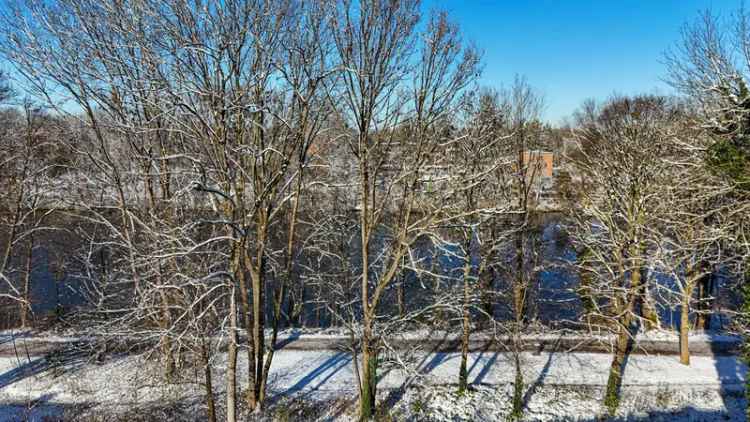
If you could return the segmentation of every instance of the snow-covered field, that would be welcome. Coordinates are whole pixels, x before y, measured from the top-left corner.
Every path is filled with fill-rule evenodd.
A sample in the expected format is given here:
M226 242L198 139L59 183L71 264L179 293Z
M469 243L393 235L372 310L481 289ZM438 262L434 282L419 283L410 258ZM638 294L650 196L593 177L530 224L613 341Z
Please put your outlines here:
M95 415L110 415L96 420L110 420L119 413L122 420L147 420L158 409L172 406L182 408L171 419L203 419L201 375L165 386L159 377L158 364L133 355L111 359L99 364L68 358L63 366L51 367L48 358L18 356L0 358L0 420L56 420L52 416L83 419ZM394 420L494 421L504 419L509 412L514 372L510 355L498 352L471 353L469 361L470 378L475 390L461 396L454 394L459 358L456 353L428 353L415 355L405 363L408 370L383 364L379 386L384 409ZM743 420L744 401L740 398L747 369L735 356L694 356L690 367L679 364L676 356L631 355L624 377L622 416L626 420ZM352 420L355 414L356 382L350 354L327 350L282 350L277 352L269 379L272 400L269 413L271 419L306 420ZM611 358L607 353L522 353L526 390L526 420L594 420L604 412L599 403ZM223 354L219 354L215 363L214 385L218 401L223 404ZM132 416L139 408L148 416ZM239 381L244 381L245 375L240 372Z

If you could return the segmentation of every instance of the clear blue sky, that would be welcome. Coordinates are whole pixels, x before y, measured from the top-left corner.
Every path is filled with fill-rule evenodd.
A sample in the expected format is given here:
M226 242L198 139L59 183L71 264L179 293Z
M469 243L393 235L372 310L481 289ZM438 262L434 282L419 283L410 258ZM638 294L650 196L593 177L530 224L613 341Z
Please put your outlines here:
M515 74L525 75L529 83L544 94L546 102L545 119L556 124L564 117L569 115L587 98L603 99L614 93L631 94L644 92L668 94L673 91L660 80L666 75L662 60L663 52L680 39L680 30L684 23L696 19L700 11L708 9L727 17L741 6L740 0L519 0L426 0L428 7L433 5L447 10L455 21L459 23L467 39L473 40L484 53L484 65L483 84L498 87L510 85Z

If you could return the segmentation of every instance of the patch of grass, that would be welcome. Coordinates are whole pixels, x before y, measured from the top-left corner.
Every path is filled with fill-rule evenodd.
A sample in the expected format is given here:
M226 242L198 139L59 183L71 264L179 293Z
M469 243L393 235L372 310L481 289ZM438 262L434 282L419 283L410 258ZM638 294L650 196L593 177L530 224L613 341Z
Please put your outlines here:
M289 398L279 400L273 403L267 403L267 407L260 413L253 413L245 420L259 422L285 422L308 421L326 420L330 419L332 415L343 414L351 404L349 401L341 399L327 400L322 401L300 398Z
M374 421L379 422L393 422L396 420L390 411L390 408L381 404L377 406L376 411L374 417Z
M422 397L421 396L411 402L411 412L414 414L422 414L426 409L426 404Z
M673 400L673 392L669 390L666 386L660 386L655 394L655 399L656 405L660 408L666 409L672 404Z

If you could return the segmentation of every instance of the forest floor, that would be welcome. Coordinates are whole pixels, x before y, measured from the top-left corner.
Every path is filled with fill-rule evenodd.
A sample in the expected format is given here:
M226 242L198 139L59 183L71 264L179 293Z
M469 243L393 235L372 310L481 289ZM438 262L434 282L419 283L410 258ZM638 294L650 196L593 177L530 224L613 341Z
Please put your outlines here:
M88 357L66 352L64 347L52 351L34 346L45 340L38 335L26 338L33 347L24 347L24 339L16 338L13 352L0 355L0 420L205 420L200 371L168 384L162 381L159 364L141 354L120 354L108 356L100 362L92 362ZM387 420L493 421L506 419L509 413L515 372L512 354L496 349L471 352L468 365L472 391L460 396L455 393L460 355L454 352L419 350L382 356L379 385L382 419ZM742 395L747 369L734 354L728 353L693 355L690 366L681 365L674 354L639 353L629 356L623 382L623 404L615 420L739 421L744 419L745 402ZM351 353L329 347L307 349L285 347L276 353L269 378L270 406L262 418L273 420L354 420L356 412L356 377ZM521 353L524 382L525 420L540 421L574 420L599 421L605 413L599 402L611 362L610 354L540 348ZM225 352L215 354L213 379L217 400L223 406ZM336 334L310 334L286 332L287 346L311 336L319 346L329 336L332 344ZM50 336L45 344L66 343L65 338ZM246 355L243 351L237 368L246 368ZM669 335L652 335L652 339L672 340ZM247 374L241 370L238 379L243 385ZM3 340L2 349L7 351L8 342Z

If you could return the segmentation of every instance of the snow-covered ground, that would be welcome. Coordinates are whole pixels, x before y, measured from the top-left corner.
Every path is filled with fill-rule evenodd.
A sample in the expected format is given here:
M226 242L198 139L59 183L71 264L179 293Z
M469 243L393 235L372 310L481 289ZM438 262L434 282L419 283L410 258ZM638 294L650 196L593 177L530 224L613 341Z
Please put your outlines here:
M620 412L613 418L604 418L605 411L600 402L602 388L572 388L541 386L524 395L526 404L523 421L599 421L603 420L626 421L677 421L681 422L726 421L744 421L745 400L737 396L727 396L711 390L686 388L670 389L666 387L650 388L631 387L624 390ZM481 386L462 396L458 396L452 388L438 387L425 390L413 389L402 396L391 412L396 420L425 421L507 421L511 411L512 386L507 385L493 387Z
M100 364L69 359L64 366L51 369L49 360L43 357L0 357L0 404L0 420L12 420L30 415L38 419L84 404L91 405L86 412L126 412L135 408L175 402L192 402L195 408L188 413L200 420L203 392L194 380L201 381L200 377L165 386L158 377L159 365L133 355L112 359ZM495 352L471 354L469 361L470 379L476 390L460 397L454 393L460 355L453 353L428 353L416 355L406 363L409 370L382 364L380 386L382 399L394 420L498 420L508 415L514 371L510 354ZM740 397L747 368L734 356L694 356L691 366L680 365L676 356L631 355L628 361L624 379L622 412L635 420L654 420L658 417L681 420L742 420L744 402ZM349 420L355 412L352 400L356 395L356 382L351 355L344 352L328 351L279 350L276 354L269 379L269 387L275 407L291 413L292 419ZM603 412L599 402L611 360L610 355L594 353L527 353L521 354L525 377L528 420L593 420ZM222 403L224 354L218 354L215 364L214 384L218 399ZM239 373L240 382L245 381L245 374ZM295 418L295 405L301 413ZM316 405L314 410L302 408ZM239 368L246 367L241 360Z
M747 369L734 356L708 357L694 357L690 366L680 364L676 356L655 356L633 355L629 358L623 384L633 386L680 386L685 385L732 389L741 388ZM270 380L272 388L279 391L312 389L341 391L353 389L355 379L350 354L325 351L286 351L277 354ZM527 352L522 354L523 369L529 382L539 382L549 385L605 385L612 356L595 353L545 353L535 354ZM469 361L470 379L473 383L493 385L511 383L515 374L510 353L471 353ZM414 374L421 383L435 385L457 382L457 377L460 355L455 353L436 353L416 356L420 374ZM399 388L407 377L402 370L394 370L387 373L379 385L384 388Z

